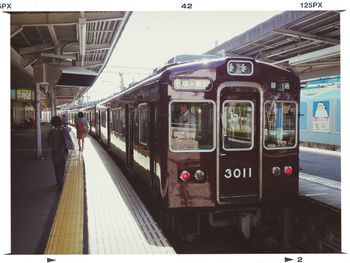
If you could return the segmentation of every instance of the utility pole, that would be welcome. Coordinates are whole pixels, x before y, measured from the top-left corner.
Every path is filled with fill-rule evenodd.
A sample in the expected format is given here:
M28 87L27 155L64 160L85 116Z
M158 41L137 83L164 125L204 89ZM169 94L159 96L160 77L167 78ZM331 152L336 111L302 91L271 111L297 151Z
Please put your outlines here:
M125 89L124 84L124 80L123 73L122 72L118 72L120 79L120 86L121 88L119 89L124 90Z

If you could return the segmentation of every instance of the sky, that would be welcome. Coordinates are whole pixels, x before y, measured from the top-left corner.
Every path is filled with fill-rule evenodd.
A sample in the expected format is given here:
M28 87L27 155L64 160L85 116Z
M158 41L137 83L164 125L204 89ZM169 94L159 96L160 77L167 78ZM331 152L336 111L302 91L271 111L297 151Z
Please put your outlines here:
M207 11L191 12L169 11L156 12L144 11L133 12L116 46L106 67L94 85L88 92L85 99L91 101L105 97L120 90L121 82L120 74L123 74L124 85L143 79L152 73L153 69L163 64L172 57L182 54L201 54L215 47L216 44L220 44L248 30L258 24L281 12L279 11L227 11L215 12Z

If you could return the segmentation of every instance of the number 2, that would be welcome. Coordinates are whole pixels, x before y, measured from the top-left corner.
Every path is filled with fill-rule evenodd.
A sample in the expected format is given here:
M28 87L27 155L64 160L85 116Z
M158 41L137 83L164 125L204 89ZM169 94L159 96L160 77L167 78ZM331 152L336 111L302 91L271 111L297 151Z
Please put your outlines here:
M298 257L297 260L297 262L303 262L302 257Z

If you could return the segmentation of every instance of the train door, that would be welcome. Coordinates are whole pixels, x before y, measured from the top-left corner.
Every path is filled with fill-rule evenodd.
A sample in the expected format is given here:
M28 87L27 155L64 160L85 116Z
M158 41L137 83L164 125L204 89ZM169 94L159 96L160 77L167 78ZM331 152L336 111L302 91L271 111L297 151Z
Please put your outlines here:
M111 128L111 113L110 108L107 108L107 146L109 150L110 148L110 140L111 142L110 134L112 129Z
M127 119L126 128L127 126L126 135L126 163L128 168L132 168L133 164L133 130L134 116L134 112L132 107L129 106L131 105L126 105L126 121Z
M101 110L98 110L98 136L101 140Z
M255 83L237 82L229 82L221 85L218 90L217 106L219 112L217 142L217 199L218 203L245 203L260 201L261 185L261 159L261 105L262 95L260 85Z
M91 132L92 122L92 111L90 111L88 112L89 116L89 132Z
M149 137L148 135L149 141L150 169L150 175L149 182L151 186L154 186L155 168L155 138L156 128L155 117L156 113L155 110L156 110L154 102L150 102L149 105L149 126L148 124L149 129L148 131Z

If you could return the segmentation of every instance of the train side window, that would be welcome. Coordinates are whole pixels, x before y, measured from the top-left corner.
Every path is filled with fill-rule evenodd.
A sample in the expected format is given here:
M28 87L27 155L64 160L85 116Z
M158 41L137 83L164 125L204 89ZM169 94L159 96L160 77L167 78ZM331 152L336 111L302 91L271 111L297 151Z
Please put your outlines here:
M296 147L297 143L297 138L296 140L297 132L296 122L297 118L297 106L295 102L274 101L270 102L265 102L265 117L264 140L264 146L269 149L292 148Z
M194 102L196 101L172 101L169 106L170 115L169 118L169 145L171 151L180 152L188 151L191 152L207 152L215 150L215 110L214 103L210 101Z
M93 111L91 115L91 122L92 124L90 125L95 126L95 112Z
M228 151L237 150L248 150L253 148L254 142L253 140L254 136L254 104L250 101L225 101L223 105L223 113L222 117L223 131L223 146L224 150Z
M139 127L139 143L145 145L149 144L148 143L149 117L149 111L147 105L147 103L141 103L143 104L139 104L138 109L139 107L139 115L138 113L139 121L138 125Z
M124 108L116 108L114 112L115 113L114 122L115 132L121 135L124 135L125 127L125 113Z
M106 128L106 115L107 111L103 110L105 111L101 111L101 126L105 128Z

